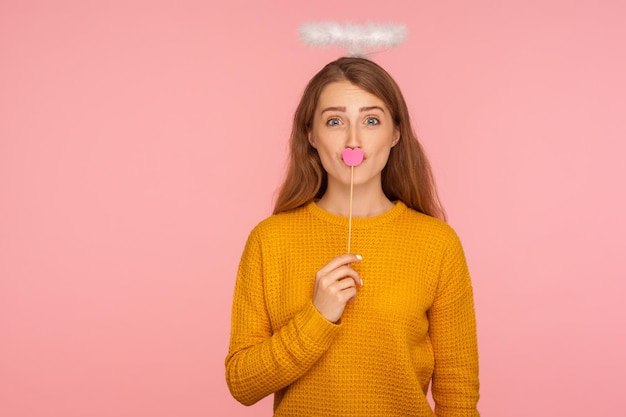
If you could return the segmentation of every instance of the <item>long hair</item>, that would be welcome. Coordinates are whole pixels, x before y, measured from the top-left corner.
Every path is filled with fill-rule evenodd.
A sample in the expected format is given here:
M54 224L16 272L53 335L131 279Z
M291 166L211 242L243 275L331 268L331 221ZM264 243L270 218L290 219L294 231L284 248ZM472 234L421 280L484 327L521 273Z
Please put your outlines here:
M399 200L412 209L445 221L446 215L438 197L430 165L423 149L411 125L408 109L399 87L389 74L377 64L365 58L344 57L328 64L310 80L303 94L294 116L290 142L290 157L286 177L278 193L274 208L274 214L301 207L314 200L322 197L327 187L327 176L316 149L311 146L308 140L308 134L312 126L315 109L323 89L330 83L341 81L347 81L381 99L389 109L395 126L400 131L400 140L391 150L388 161L382 172L382 190L391 201Z

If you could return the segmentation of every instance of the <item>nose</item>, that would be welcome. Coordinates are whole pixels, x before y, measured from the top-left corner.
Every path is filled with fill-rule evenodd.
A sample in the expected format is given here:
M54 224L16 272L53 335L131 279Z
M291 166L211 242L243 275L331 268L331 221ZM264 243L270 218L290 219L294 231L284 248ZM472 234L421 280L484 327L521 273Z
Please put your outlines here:
M358 129L355 127L350 127L347 129L347 133L346 144L345 143L346 148L351 148L353 149L362 147L361 146L361 144Z

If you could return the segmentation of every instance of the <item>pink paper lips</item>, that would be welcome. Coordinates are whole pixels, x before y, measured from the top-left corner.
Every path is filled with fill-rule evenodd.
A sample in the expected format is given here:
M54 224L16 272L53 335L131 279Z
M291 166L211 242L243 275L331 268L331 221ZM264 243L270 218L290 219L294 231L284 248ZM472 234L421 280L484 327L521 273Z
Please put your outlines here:
M352 167L360 165L362 163L364 155L363 151L359 148L351 149L353 148L346 148L342 153L342 158L345 164Z

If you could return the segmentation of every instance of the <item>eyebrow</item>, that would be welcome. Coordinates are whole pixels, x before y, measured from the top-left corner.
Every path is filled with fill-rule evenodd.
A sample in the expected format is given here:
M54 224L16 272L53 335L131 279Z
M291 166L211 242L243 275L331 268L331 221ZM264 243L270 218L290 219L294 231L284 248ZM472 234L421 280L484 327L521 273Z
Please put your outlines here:
M346 107L344 106L335 106L331 107L328 107L321 111L321 114L325 113L323 112L331 111L346 112ZM366 106L368 107L363 107L359 108L359 112L367 112L373 110L380 110L382 113L386 113L385 112L383 108L379 106Z

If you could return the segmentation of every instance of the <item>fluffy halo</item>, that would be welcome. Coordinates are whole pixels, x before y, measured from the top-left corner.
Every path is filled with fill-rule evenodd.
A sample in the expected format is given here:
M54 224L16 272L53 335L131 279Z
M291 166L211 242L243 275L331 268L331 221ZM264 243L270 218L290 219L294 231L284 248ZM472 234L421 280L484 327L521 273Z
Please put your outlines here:
M300 26L299 30L300 38L304 44L314 47L327 47L335 45L343 47L347 49L350 55L362 55L365 49L382 48L387 48L397 46L403 43L406 38L406 29L405 25L399 24L378 24L370 23L363 25L350 24L350 23L342 25L335 22L317 22L315 23L306 23Z

